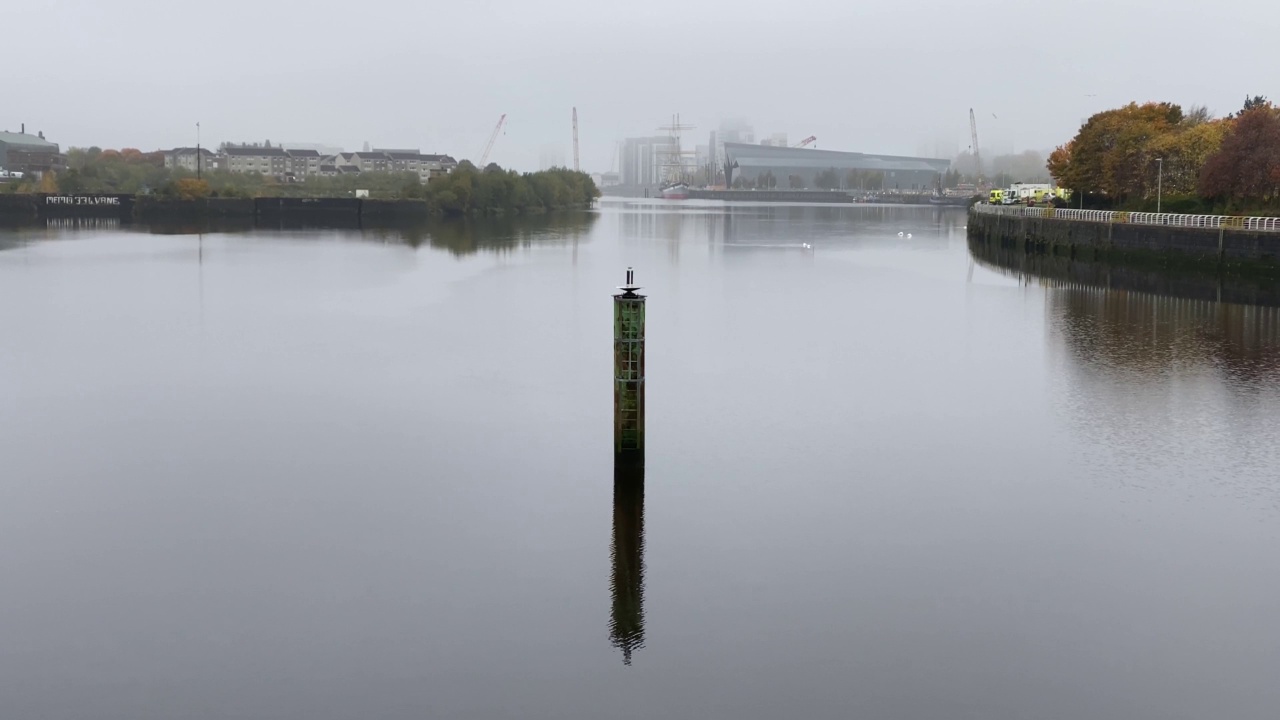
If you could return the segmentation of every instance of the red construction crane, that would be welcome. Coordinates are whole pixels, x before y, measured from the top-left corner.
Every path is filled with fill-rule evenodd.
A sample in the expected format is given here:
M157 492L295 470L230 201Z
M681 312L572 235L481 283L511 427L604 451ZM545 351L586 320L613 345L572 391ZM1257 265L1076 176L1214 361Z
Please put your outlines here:
M802 148L816 142L817 139L816 136L809 136L792 147L795 148Z
M493 131L485 147L480 160L479 167L482 170L487 164L488 158L498 135L505 123L506 113L502 114Z
M572 115L573 135L573 145L574 167L575 172L580 171L579 162L578 120L576 108L574 106Z

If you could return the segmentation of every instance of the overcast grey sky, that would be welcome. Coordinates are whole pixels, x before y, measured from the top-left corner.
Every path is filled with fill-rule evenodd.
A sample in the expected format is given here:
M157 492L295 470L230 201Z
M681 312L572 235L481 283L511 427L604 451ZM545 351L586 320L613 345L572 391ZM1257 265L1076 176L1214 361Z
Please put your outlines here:
M698 127L684 144L703 143L722 117L746 117L758 133L787 132L791 142L817 134L820 148L912 154L940 139L968 147L968 108L975 107L983 146L1023 149L1053 147L1071 136L1083 116L1133 99L1202 103L1221 114L1239 108L1246 93L1275 95L1280 4L1258 0L1094 0L1048 3L977 0L911 2L839 0L751 3L734 0L450 0L223 0L197 3L180 0L12 0L4 4L3 19L24 32L6 31L0 128L16 130L21 122L63 145L153 149L193 143L198 119L206 145L226 141L320 142L346 146L414 147L477 159L500 113L508 113L508 130L498 140L490 160L521 169L536 169L542 147L560 144L571 163L571 107L579 108L583 169L608 171L615 140L653 133L675 113Z

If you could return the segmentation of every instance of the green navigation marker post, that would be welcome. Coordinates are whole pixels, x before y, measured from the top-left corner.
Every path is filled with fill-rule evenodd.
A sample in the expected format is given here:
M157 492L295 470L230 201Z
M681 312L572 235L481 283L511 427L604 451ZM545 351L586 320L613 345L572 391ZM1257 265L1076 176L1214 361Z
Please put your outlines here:
M614 296L614 355L615 459L631 462L643 462L645 413L645 363L644 359L645 341L645 296L637 294L639 287L634 284L634 271L628 267L625 285L618 288L621 292Z

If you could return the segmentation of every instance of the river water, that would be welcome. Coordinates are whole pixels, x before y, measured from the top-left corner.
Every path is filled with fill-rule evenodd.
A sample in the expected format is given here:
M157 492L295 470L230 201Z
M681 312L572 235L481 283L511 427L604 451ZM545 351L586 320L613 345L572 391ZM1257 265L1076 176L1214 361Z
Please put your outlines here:
M1096 268L1094 285L969 254L962 211L898 207L725 206L606 200L594 215L410 230L262 230L198 235L76 225L0 232L0 718L476 718L978 718L1273 719L1280 702L1280 311L1199 295L1150 295ZM647 459L642 480L615 486L612 447L611 295L631 265L648 296Z

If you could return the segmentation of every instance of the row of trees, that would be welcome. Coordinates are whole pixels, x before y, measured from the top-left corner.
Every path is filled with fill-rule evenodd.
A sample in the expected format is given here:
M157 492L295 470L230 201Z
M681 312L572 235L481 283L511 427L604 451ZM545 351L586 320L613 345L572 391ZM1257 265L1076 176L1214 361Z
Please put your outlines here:
M404 189L404 197L425 199L434 210L446 215L484 215L510 212L523 213L588 207L601 193L588 174L563 168L556 168L530 173L505 170L492 162L481 171L468 161L464 161L448 175L425 184L411 182Z
M1070 142L1057 148L1046 161L1048 170L1059 185L1085 194L1099 204L1140 207L1153 201L1159 191L1170 200L1170 206L1190 209L1234 211L1274 209L1280 202L1280 111L1262 96L1249 97L1241 111L1220 119L1201 106L1184 111L1179 105L1168 103L1131 104L1093 115Z
M351 197L359 190L367 191L370 198L427 200L439 214L490 214L504 212L532 212L588 206L600 193L589 175L561 168L522 174L491 164L482 171L465 160L450 174L424 184L416 173L373 172L329 177L310 176L299 182L286 182L255 173L234 173L224 170L203 172L199 177L187 170L164 168L163 153L143 153L136 149L112 150L74 148L68 151L68 169L60 173L45 173L43 177L5 186L9 192L25 193L108 194L146 194L175 199L196 199L208 197Z

